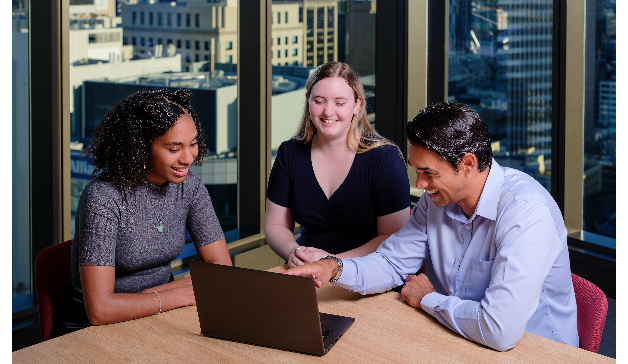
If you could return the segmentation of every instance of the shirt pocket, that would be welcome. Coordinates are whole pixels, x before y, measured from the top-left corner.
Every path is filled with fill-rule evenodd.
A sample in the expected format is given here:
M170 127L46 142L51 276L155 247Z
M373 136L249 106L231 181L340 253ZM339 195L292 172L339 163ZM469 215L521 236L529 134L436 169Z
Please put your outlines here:
M494 260L483 261L475 259L470 259L464 280L464 297L459 298L479 302L484 298L486 289L488 288L491 280L491 273Z

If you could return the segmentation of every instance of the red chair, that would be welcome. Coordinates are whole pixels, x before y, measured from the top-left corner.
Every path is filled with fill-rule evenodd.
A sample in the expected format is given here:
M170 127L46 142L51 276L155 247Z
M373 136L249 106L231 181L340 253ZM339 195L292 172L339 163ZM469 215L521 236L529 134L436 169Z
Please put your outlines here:
M602 290L587 280L572 273L572 278L577 307L577 326L579 337L579 344L580 348L596 353L598 352L600 342L608 310L608 302L606 296Z
M49 340L54 324L59 318L64 306L65 301L69 291L69 287L71 279L71 249L72 239L64 242L50 246L42 250L37 256L35 263L35 282L39 311L40 333L42 342Z

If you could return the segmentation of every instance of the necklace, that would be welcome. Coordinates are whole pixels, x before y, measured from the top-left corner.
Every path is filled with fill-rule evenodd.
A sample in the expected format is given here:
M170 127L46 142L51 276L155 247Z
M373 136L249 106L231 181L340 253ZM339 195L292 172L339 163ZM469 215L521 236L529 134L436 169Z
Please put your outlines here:
M158 216L157 221L158 224L156 228L159 233L163 233L165 227L163 223L163 217L165 208L161 208L161 214ZM151 195L149 195L151 206L156 217L158 215L153 202L154 198L153 199ZM167 196L167 192L166 190L166 194Z

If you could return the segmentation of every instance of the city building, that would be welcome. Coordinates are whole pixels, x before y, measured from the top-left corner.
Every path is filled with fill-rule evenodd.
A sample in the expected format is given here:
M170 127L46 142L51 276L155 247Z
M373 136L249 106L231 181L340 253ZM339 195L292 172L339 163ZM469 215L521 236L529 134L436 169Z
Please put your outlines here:
M181 54L181 70L190 70L192 63L210 61L212 56L217 63L235 63L238 56L237 17L237 0L222 0L224 1L205 2L197 1L125 5L121 6L122 26L124 30L123 43L133 47L137 56L142 57L161 56L171 44L177 54ZM295 3L276 4L274 8L272 60L274 65L303 65L303 30L299 17L299 5Z

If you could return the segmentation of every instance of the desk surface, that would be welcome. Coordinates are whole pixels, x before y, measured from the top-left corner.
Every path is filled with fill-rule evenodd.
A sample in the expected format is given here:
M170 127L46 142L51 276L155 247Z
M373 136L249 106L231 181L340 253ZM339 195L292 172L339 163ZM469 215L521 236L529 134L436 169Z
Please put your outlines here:
M330 285L326 285L318 291L319 311L354 317L356 321L326 356L320 357L246 344L204 337L201 333L195 306L181 308L145 318L114 324L88 328L17 351L13 353L13 363L37 363L41 362L78 363L90 362L115 363L270 362L277 363L316 362L348 363L363 362L420 362L424 363L459 362L467 363L492 362L538 362L563 364L567 362L589 363L600 362L616 362L612 359L525 332L516 347L506 352L501 353L469 341L449 330L423 311L412 308L405 303L399 293L393 292L364 296ZM270 271L283 272L285 267L276 267Z

